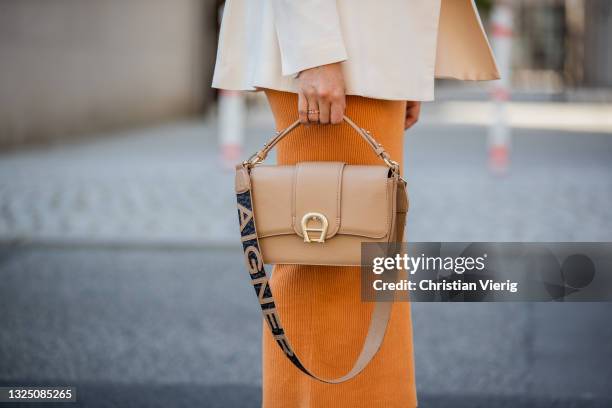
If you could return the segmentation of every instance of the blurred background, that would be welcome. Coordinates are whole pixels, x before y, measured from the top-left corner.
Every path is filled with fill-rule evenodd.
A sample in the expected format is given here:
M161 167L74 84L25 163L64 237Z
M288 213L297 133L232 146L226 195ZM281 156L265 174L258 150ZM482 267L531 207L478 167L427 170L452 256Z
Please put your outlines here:
M210 88L222 1L206 0L1 0L0 5L0 385L76 385L81 406L162 406L259 407L261 316L243 265L235 217L232 165L259 147L273 133L273 121L262 95L214 91ZM406 239L413 241L612 241L612 0L519 0L477 2L504 78L494 83L437 82L436 102L424 104L421 121L406 134L404 156L411 203ZM415 347L420 407L612 406L612 305L603 303L512 304L413 304Z

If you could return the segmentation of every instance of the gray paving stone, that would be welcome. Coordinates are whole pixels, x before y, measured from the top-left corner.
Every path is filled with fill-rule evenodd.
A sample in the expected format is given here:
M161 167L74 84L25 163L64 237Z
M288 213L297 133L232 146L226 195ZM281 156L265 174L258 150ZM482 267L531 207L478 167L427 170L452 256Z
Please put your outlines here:
M214 122L188 122L120 134L79 144L0 154L0 239L47 242L52 246L0 246L0 383L61 381L79 383L87 406L205 406L259 406L261 365L260 358L261 321L237 245L231 172L222 171L215 156ZM411 200L407 236L411 241L612 241L612 137L608 135L518 130L514 131L512 165L508 176L496 177L486 173L486 128L448 127L426 122L406 135L406 172ZM610 406L612 333L608 324L610 304L573 304L413 304L417 379L421 406L493 407L601 407ZM269 121L250 127L247 152L259 145L268 133Z
M175 395L168 387L178 386L192 397L197 389L213 398L210 404L225 400L228 385L235 387L243 402L258 399L261 374L261 317L238 249L157 249L61 248L18 246L9 248L0 246L0 309L2 313L0 324L0 383L61 383L82 385L86 391L102 388L119 392L126 404L145 392L166 389L162 394ZM416 369L420 400L442 408L455 399L460 407L483 406L501 407L520 406L603 406L612 399L609 386L612 381L612 327L608 324L611 304L601 303L543 304L513 303L499 304L413 303ZM208 394L213 388L219 388L219 395ZM186 406L179 398L176 406Z
M215 122L188 122L99 137L82 143L0 154L0 239L85 244L124 243L148 243L184 245L230 245L235 241L234 208L231 171L223 170L217 158ZM408 224L409 240L612 240L612 215L607 205L612 199L612 135L514 130L511 172L503 178L493 176L486 171L486 129L477 127L439 126L429 121L407 134L405 158L411 205ZM245 151L253 150L269 135L270 121L259 121L248 129L248 144Z

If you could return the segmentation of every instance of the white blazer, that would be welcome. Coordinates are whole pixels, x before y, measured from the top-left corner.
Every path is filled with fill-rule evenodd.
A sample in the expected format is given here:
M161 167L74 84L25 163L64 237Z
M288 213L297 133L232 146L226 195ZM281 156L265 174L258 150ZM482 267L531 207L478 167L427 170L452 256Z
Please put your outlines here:
M342 61L347 94L394 100L434 100L434 77L455 78L465 80L490 80L499 78L499 73L479 16L473 0L227 0L224 10L212 87L231 90L254 90L265 88L297 92L296 74L308 68Z

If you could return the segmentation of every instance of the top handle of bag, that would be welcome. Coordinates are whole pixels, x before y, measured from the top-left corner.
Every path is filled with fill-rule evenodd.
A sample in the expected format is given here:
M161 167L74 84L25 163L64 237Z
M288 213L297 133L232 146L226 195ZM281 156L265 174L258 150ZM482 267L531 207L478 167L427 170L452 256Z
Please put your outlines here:
M391 158L382 145L376 141L370 133L356 124L344 114L343 120L351 126L368 144L377 156L381 158L385 163L393 172L393 174L399 175L399 164ZM298 119L285 129L276 133L261 149L249 157L243 164L245 167L250 168L264 161L271 149L282 139L293 130L300 125L300 121Z

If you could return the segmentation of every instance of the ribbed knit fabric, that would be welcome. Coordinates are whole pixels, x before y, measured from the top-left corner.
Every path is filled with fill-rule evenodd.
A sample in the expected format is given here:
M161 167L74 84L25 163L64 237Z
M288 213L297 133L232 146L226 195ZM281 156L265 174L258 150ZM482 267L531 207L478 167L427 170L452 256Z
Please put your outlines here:
M303 363L315 373L327 377L339 377L349 370L359 354L366 335L373 304L360 301L360 272L358 267L278 265L274 268L270 282L280 316L290 342ZM408 408L417 406L414 370L411 315L409 302L399 302L394 304L388 330L381 349L368 367L354 379L341 384L325 384L311 379L296 368L288 361L264 325L263 346L263 408L331 407L336 408ZM346 124L300 126L278 144L278 164L293 164L303 161L342 161L348 164L380 164L381 162L356 132ZM397 162L402 160L403 124L406 102L377 100L356 96L347 96L346 114L362 127L369 130ZM285 92L265 90L279 131L297 119L297 95Z

